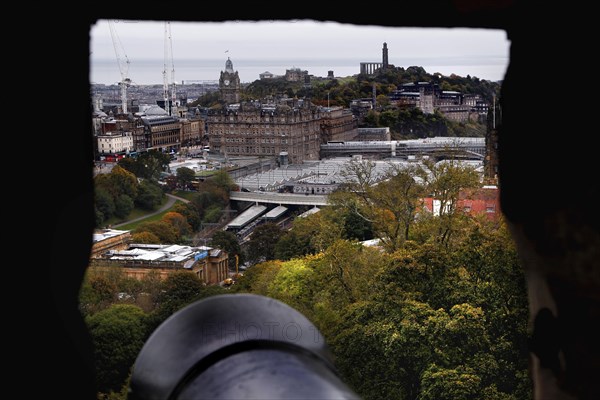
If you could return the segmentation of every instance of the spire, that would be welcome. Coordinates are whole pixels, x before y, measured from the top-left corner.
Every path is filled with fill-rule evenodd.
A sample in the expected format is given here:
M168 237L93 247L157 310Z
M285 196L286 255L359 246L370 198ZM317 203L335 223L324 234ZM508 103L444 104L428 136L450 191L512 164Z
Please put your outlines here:
M229 73L234 73L233 64L229 57L228 58L225 65L225 71Z

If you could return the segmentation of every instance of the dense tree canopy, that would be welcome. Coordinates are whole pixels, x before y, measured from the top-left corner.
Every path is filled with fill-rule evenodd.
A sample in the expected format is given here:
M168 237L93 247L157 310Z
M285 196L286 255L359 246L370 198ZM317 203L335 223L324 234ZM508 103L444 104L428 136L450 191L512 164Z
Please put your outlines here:
M103 392L118 391L123 385L131 367L147 336L147 331L145 323L145 314L139 307L128 304L116 304L87 318L87 323L92 339L94 350L94 359L96 366L96 374L99 391Z

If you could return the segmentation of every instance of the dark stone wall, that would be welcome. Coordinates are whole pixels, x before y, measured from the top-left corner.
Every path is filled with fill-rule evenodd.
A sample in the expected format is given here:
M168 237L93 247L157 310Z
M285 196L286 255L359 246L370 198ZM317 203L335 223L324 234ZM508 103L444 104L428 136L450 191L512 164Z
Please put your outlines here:
M30 309L26 319L32 326L18 325L18 329L44 331L44 340L26 345L36 355L30 363L16 368L28 382L37 382L24 390L40 388L43 392L81 399L95 399L88 335L77 311L77 292L88 261L93 227L92 188L92 150L88 71L89 27L98 19L196 20L200 21L286 19L310 19L391 26L467 27L505 29L511 42L510 63L502 90L502 124L499 128L499 162L502 209L510 223L526 269L534 331L531 342L533 375L537 399L560 398L597 399L600 370L598 319L600 298L600 219L594 203L598 198L598 165L591 135L596 135L594 103L587 103L595 91L596 70L591 57L595 24L585 20L596 13L584 2L534 2L511 0L444 0L399 3L400 12L389 12L388 5L382 3L348 18L340 16L340 8L331 3L307 4L293 10L265 10L250 4L227 8L227 12L200 4L188 7L141 7L137 4L97 5L98 10L49 18L57 10L41 10L27 27L34 32L52 32L52 36L42 36L36 49L18 60L38 67L67 100L58 111L69 110L68 141L59 175L51 183L51 193L40 208L40 198L28 208L35 211L35 222L31 228L45 231L40 253L50 255L49 263L35 270L36 280L43 283L39 291L44 326ZM581 90L571 104L551 102L562 80L581 82ZM40 136L40 148L53 149L51 139ZM37 93L21 91L28 94L27 105ZM75 251L64 252L65 243Z

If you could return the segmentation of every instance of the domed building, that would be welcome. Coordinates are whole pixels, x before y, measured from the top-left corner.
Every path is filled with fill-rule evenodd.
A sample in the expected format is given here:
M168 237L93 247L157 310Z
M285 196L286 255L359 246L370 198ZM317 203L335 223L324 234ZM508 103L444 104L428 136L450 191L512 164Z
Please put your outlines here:
M141 114L145 114L147 116L166 116L169 114L164 109L157 105L151 105Z

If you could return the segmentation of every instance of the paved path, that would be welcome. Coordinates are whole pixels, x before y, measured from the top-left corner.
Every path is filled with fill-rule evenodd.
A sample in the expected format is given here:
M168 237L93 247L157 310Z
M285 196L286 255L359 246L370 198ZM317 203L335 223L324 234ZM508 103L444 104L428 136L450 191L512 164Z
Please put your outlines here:
M160 213L165 211L173 206L177 200L187 203L190 201L187 199L170 194L167 193L168 200L162 207L157 210L153 212L137 218L130 220L117 224L112 225L112 228L117 228L121 226L140 221L152 216Z

